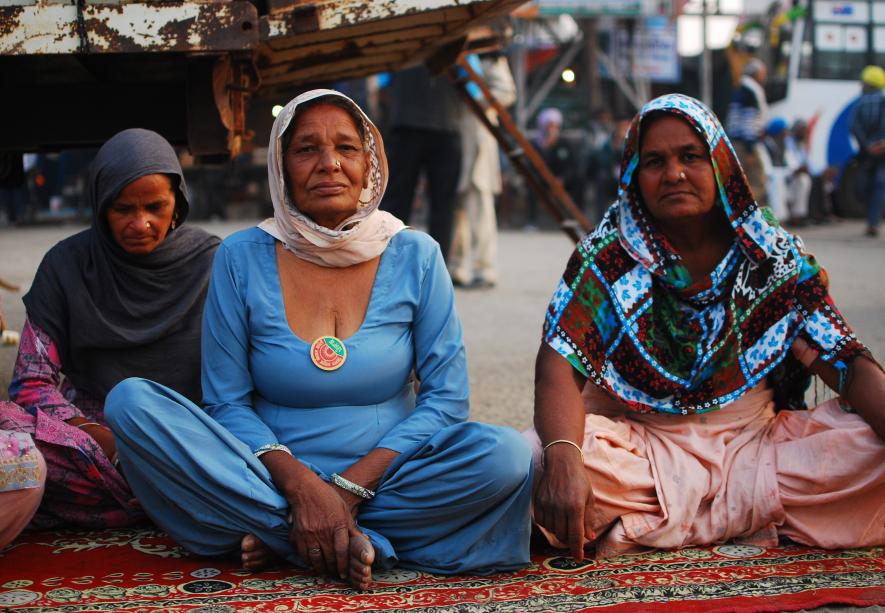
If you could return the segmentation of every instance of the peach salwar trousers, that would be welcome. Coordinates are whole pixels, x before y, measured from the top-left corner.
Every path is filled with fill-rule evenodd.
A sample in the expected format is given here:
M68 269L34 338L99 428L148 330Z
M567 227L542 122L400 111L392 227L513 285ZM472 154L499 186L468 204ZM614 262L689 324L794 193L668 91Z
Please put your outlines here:
M590 523L596 536L596 558L660 548L676 548L733 541L772 547L781 535L803 544L828 548L859 547L885 544L885 445L860 416L844 411L837 398L809 410L775 412L771 391L758 387L719 411L696 415L634 414L609 418L598 414L586 414L583 453L596 500ZM533 445L537 479L543 476L541 445L534 429L524 433ZM553 534L541 529L553 546L566 547ZM593 396L584 395L588 411L593 411Z

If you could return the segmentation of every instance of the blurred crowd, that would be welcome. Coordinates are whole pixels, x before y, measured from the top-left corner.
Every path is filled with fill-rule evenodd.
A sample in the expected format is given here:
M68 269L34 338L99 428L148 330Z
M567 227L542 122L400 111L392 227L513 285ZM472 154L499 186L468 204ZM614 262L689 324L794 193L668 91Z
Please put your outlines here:
M425 67L419 67L369 80L335 84L373 112L387 139L392 175L384 206L404 221L423 225L436 238L453 269L456 283L467 285L494 285L495 234L497 225L530 230L555 227L536 197L444 75L431 75ZM794 226L829 222L841 213L836 192L839 182L849 181L859 201L883 200L885 178L876 174L879 145L867 140L885 121L879 109L885 75L880 67L867 67L861 79L866 107L865 126L854 125L852 132L859 149L858 159L846 170L813 165L808 149L815 118L788 119L770 115L765 98L767 67L756 58L746 64L725 116L727 129L758 202L767 204L779 222ZM617 196L620 158L629 119L615 116L608 107L597 107L583 125L568 125L560 108L541 107L525 130L548 167L589 220L596 222ZM57 153L24 155L24 185L0 189L0 226L60 219L84 219L81 194L92 150L68 150ZM182 164L194 194L194 218L259 218L271 214L266 184L266 148L258 146L225 165L198 165L182 151ZM472 63L505 107L513 104L518 94L505 55L496 53L472 57ZM867 234L876 235L882 206L869 205ZM493 110L485 109L490 122L497 123Z

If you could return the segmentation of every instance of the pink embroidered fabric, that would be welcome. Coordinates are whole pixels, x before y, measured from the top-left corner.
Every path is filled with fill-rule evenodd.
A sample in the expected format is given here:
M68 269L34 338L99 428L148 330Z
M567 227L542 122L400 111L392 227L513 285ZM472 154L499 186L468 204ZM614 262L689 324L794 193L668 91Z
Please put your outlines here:
M42 456L35 446L30 436L21 432L0 430L0 549L13 540L28 523L36 511L41 500L46 473L46 466ZM0 409L13 403L0 401Z
M38 488L42 486L38 459L39 453L30 436L24 433L0 429L0 492L16 491L26 489ZM0 406L10 404L4 401L0 401Z
M831 548L875 546L885 544L885 445L859 415L845 412L836 398L809 410L775 412L771 391L760 385L720 411L686 416L632 413L620 416L586 415L583 453L597 503L592 512L592 529L598 536L595 555L599 558L657 548L676 548L725 542L731 539L744 543L771 546L783 535L803 544ZM534 448L536 465L542 473L541 444L534 429L525 433ZM553 546L566 547L553 534L544 531Z
M46 332L26 319L21 336L18 354L9 391L10 399L22 407L39 407L47 414L62 421L66 421L75 417L84 417L89 420L103 423L103 402L87 393L78 392L62 373L62 367L56 346Z
M47 465L46 485L42 503L32 523L38 529L62 526L81 526L93 528L118 527L129 525L144 517L127 483L92 437L79 428L68 425L65 421L78 416L104 425L103 401L77 391L63 376L56 346L46 333L27 320L22 335L9 395L15 403L0 403L0 428L29 434L44 457Z

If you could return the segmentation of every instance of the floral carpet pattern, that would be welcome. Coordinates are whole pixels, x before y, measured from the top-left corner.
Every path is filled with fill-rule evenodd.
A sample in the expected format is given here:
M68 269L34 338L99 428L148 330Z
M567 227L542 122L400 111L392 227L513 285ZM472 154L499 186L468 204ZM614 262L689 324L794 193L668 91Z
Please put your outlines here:
M287 568L257 573L241 570L235 560L201 558L189 555L163 534L150 528L117 531L28 533L0 553L0 611L49 612L135 611L142 612L243 613L296 610L310 613L394 611L435 613L619 611L715 612L736 611L789 611L835 604L862 606L885 604L885 548L830 551L793 545L770 548L736 545L668 551L579 563L553 552L534 555L531 566L519 572L482 577L472 576L444 577L403 569L376 574L373 590L362 593L304 571Z

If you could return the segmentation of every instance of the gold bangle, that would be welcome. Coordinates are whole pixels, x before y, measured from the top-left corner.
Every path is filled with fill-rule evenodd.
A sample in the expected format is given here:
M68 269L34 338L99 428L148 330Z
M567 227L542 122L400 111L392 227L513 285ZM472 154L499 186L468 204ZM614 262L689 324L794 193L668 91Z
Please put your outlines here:
M582 463L584 463L584 454L582 449L579 445L572 441L567 439L558 439L553 441L552 441L543 446L543 452L546 452L548 448L554 445L561 443L567 444L572 446L578 450L581 455Z
M82 429L87 426L98 426L102 428L107 428L107 427L97 422L86 422L79 424L76 426L78 429Z

